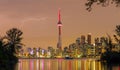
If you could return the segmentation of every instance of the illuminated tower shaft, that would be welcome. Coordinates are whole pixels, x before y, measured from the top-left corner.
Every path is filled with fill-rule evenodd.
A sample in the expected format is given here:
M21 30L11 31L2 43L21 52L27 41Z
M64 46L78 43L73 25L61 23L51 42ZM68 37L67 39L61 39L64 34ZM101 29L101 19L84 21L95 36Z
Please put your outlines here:
M62 43L61 34L62 30L61 29L62 25L61 20L60 10L59 8L58 17L58 23L57 24L59 33L58 34L58 39L57 48L62 49Z

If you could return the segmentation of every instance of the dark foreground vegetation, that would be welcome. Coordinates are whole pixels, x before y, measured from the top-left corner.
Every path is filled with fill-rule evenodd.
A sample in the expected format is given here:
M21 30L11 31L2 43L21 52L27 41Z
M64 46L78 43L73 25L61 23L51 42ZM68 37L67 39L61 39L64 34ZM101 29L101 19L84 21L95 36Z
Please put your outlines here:
M102 7L106 7L112 4L114 4L114 6L119 7L120 7L120 0L87 0L87 3L85 3L86 8L87 6L86 10L88 10L90 12L92 10L93 6L97 5L101 5Z
M101 55L101 60L105 61L104 60L108 62L106 63L120 63L120 50L116 52L117 51L112 51L112 49L114 46L112 42L111 38L110 38L108 43L107 44L106 52ZM120 25L117 25L115 30L116 34L117 35L113 35L115 40L117 44L117 46L118 44L120 49Z
M23 32L16 28L13 28L7 31L5 36L1 37L0 38L0 70L14 70L14 67L18 61L18 58L16 56L19 51L19 49L21 49L23 44L21 43L22 37L20 36L24 33Z
M103 54L102 53L102 58L100 59L105 60L106 60L108 64L109 63L120 63L120 53L116 52L107 52Z

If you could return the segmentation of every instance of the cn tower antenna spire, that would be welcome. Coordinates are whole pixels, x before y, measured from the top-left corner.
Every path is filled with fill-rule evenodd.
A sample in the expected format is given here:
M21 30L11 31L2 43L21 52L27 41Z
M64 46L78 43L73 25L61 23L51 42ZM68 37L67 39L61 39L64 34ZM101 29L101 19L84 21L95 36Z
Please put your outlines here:
M60 22L61 18L61 14L60 13L61 9L59 7L58 15L58 19Z

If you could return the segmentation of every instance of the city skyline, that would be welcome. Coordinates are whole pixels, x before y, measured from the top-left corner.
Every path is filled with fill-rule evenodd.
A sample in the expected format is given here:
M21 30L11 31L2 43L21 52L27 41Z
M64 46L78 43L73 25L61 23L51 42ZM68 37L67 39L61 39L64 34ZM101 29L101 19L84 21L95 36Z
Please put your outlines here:
M117 8L113 6L109 6L105 8L103 7L98 6L94 7L92 11L90 12L87 11L85 5L85 0L80 0L82 1L77 0L75 1L71 0L67 1L63 1L57 0L59 1L43 0L42 1L34 0L35 1L29 0L13 1L1 0L0 3L0 20L1 18L0 24L1 28L0 29L0 35L4 35L6 31L12 27L16 27L20 28L23 32L23 38L24 36L23 42L26 46L31 47L37 47L46 48L49 46L53 46L55 49L58 40L57 25L57 12L60 7L61 9L62 18L63 27L62 32L63 30L62 37L62 41L63 47L69 45L67 44L73 43L76 39L76 38L81 36L82 35L88 36L87 35L88 33L92 33L92 39L94 39L94 37L106 36L106 32L107 33L111 35L115 34L114 30L116 25L120 24L120 20L119 19L120 15L119 11L120 12L119 8Z

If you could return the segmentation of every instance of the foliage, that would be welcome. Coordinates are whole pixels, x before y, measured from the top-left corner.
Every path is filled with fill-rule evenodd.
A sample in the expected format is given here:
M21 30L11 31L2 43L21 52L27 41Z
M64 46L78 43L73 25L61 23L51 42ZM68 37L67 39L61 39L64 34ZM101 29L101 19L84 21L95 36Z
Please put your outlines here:
M19 49L23 47L21 47L22 45L21 41L22 39L21 34L22 36L23 32L16 28L13 28L11 29L6 32L6 36L2 37L0 37L0 70L11 70L9 69L13 70L14 66L18 61L18 59L14 54L16 53L16 49Z
M115 30L116 34L120 37L120 25L117 25Z
M103 7L105 7L109 5L110 4L115 4L117 8L118 7L120 6L120 0L87 0L87 3L85 4L87 8L86 9L86 10L91 11L92 10L92 6L95 4L100 5Z
M116 42L120 44L120 25L117 25L115 31L117 35L114 35L114 37L116 41Z
M119 63L120 62L119 58L120 60L120 52L116 52L111 50L113 46L112 41L110 36L108 34L109 41L107 45L109 46L109 47L106 52L101 55L101 60L106 60L109 64L109 62L112 63L110 62L115 63ZM120 39L117 37L120 37L120 25L117 25L115 31L117 35L114 35L114 37L118 44L120 44ZM110 49L109 50L109 48L110 48Z
M120 53L116 52L112 52L108 51L109 52L105 52L105 53L101 55L101 59L104 60L105 60L109 63L119 63L120 62L119 58L120 60Z
M23 47L20 47L24 45L21 43L22 37L21 37L23 33L22 31L16 28L13 28L9 30L6 32L6 37L5 37L7 40L7 44L5 45L9 47L9 50L10 48L12 53L17 53L19 50L20 49Z

